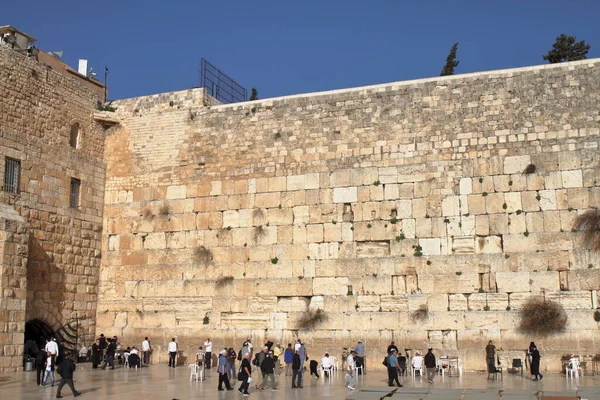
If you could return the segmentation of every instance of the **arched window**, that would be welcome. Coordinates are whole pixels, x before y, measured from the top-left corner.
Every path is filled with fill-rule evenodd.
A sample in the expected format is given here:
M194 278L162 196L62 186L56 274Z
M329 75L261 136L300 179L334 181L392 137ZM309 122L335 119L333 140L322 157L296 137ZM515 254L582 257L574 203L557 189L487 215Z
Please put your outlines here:
M70 146L74 148L78 148L79 147L80 135L80 128L78 123L74 123L71 127L70 134Z

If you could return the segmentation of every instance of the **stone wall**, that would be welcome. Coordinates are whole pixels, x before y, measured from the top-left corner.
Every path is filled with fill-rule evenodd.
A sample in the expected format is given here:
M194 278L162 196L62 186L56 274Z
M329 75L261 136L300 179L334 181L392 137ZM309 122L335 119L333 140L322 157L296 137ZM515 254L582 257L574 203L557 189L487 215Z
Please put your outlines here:
M239 344L251 333L257 343L267 339L290 342L298 336L305 340L310 354L335 353L362 338L375 368L391 340L414 351L433 346L438 355L460 355L467 370L484 369L483 349L490 339L506 351L524 350L533 339L544 352L544 370L559 370L562 352L595 353L600 339L598 325L591 316L598 305L600 256L582 247L579 233L571 232L575 216L600 204L599 123L600 59L564 64L436 78L229 105L154 107L141 113L115 103L122 124L107 133L105 158L107 165L103 251L96 333L120 336L127 345L140 344L144 336L151 336L158 360L166 359L165 345L174 335L188 355L209 335L217 346ZM531 296L543 296L561 303L570 315L567 333L549 338L526 337L517 332L520 306ZM322 308L329 319L310 331L302 328L301 317ZM536 172L524 172L532 164Z
M0 317L0 341L3 345L0 349L0 373L18 370L22 369L27 291L27 261L29 236L27 225L22 217L18 215L13 208L4 204L0 204Z
M96 94L77 81L63 76L39 63L5 47L0 45L0 149L3 157L0 161L0 175L4 177L5 157L20 160L21 166L19 193L0 192L0 202L11 205L29 226L26 321L38 318L55 330L76 316L81 322L80 340L89 342L94 334L98 280L101 255L101 244L105 167L103 162L104 132L101 126L93 120L93 114L98 100ZM80 209L69 208L70 185L71 178L81 179ZM79 142L77 148L70 147L71 128L75 123L79 125ZM14 343L3 337L0 343L7 346ZM2 313L1 324L8 323Z

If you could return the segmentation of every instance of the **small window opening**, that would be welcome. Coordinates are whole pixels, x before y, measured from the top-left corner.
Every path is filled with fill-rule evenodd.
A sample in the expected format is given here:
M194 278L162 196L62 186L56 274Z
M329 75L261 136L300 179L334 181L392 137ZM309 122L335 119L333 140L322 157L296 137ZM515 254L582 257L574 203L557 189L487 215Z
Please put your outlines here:
M79 138L80 132L80 128L78 123L76 123L71 126L70 137L70 146L73 148L79 148L79 142L80 136Z
M80 180L75 178L71 178L70 191L70 207L74 209L78 209L79 208L80 200L80 192L81 182Z

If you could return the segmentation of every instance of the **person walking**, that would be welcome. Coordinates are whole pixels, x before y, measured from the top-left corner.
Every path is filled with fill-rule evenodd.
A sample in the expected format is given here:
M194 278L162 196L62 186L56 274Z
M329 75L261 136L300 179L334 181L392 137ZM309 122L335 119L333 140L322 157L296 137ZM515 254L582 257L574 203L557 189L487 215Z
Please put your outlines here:
M302 379L303 371L301 368L301 359L298 351L293 354L293 359L291 364L292 372L292 388L303 388L302 383Z
M101 364L102 351L100 347L100 342L98 338L95 343L92 346L92 369L96 369L99 367L97 366Z
M235 363L237 356L235 351L233 347L228 348L227 359L227 370L230 381L232 381L237 378L236 377L236 368Z
M45 386L48 378L49 376L51 379L51 386L54 386L55 382L54 373L54 365L53 361L52 356L50 352L46 352L45 369L44 376L41 385L43 387Z
M354 390L354 386L356 381L356 366L354 358L356 356L356 352L353 348L347 357L346 362L348 371L346 375L346 379L348 384L347 386L349 390Z
M178 346L177 345L175 338L172 338L172 340L168 345L169 358L169 362L168 366L174 368L175 368L176 364L176 358Z
M531 368L532 360L532 356L533 352L536 348L536 346L534 342L530 342L530 344L527 350L527 360L529 363L529 364Z
M240 372L241 384L238 390L238 392L244 396L249 396L250 394L248 390L252 379L251 376L251 368L250 359L252 355L251 352L245 354L240 367Z
M205 350L206 354L205 361L205 365L206 369L210 369L211 368L212 354L212 343L209 337L207 339L204 343Z
M41 384L45 369L45 364L47 357L47 352L43 350L39 350L36 356L35 362L36 366L36 374L37 386L40 386Z
M540 363L541 357L540 353L535 345L534 345L533 349L531 353L531 374L536 378L532 380L535 381L542 380L543 376L540 372ZM539 380L538 378L539 375Z
M276 368L275 369L275 374L277 375L279 374L279 370L281 367L282 361L281 357L283 353L283 350L282 350L279 342L278 341L272 349L273 353L273 359L275 363Z
M401 370L398 359L398 353L397 349L392 349L392 353L388 355L388 366L387 364L388 372L388 386L394 386L394 380L398 387L403 387L399 380L399 373Z
M276 365L274 357L274 351L269 351L264 359L261 364L261 370L263 375L263 379L259 387L260 390L264 390L267 383L269 380L271 383L272 392L277 390L277 383L275 379L275 371Z
M219 375L218 386L218 391L223 391L223 384L225 384L225 388L229 391L234 389L231 387L227 371L227 350L221 351L218 359L218 363L217 370Z
M285 376L291 376L293 358L294 354L294 350L292 349L292 345L293 344L289 343L287 348L285 349L284 354L285 372Z
M68 385L71 390L74 397L78 397L81 393L76 390L74 386L73 379L73 374L76 369L75 363L70 356L67 356L58 367L58 371L61 376L61 380L59 384L57 389L56 398L62 398L61 391L65 384Z
M110 365L112 371L113 370L115 369L115 358L117 347L117 343L115 339L109 339L109 343L106 349L106 363L104 369L105 369Z
M425 366L427 370L427 377L429 384L433 384L433 380L435 376L436 370L436 360L435 356L432 351L432 350L431 346L428 350L427 354L425 355L424 360Z

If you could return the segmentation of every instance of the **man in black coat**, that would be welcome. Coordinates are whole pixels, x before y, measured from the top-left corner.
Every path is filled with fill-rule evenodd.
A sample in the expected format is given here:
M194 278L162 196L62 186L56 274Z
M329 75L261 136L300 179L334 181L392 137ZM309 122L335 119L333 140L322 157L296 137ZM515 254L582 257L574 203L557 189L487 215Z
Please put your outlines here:
M74 397L80 396L80 392L76 391L73 382L73 374L76 369L75 363L73 361L70 356L66 356L58 368L58 372L61 376L61 380L58 386L56 398L62 398L61 391L65 384L69 386L72 392Z
M111 369L115 370L115 358L117 345L115 340L113 339L114 340L109 339L110 342L106 350L106 362L105 369L110 365Z
M432 348L429 348L427 353L424 358L425 368L426 366L427 372L428 382L433 385L433 379L435 375L436 371L436 367L437 367L435 355L432 352Z

